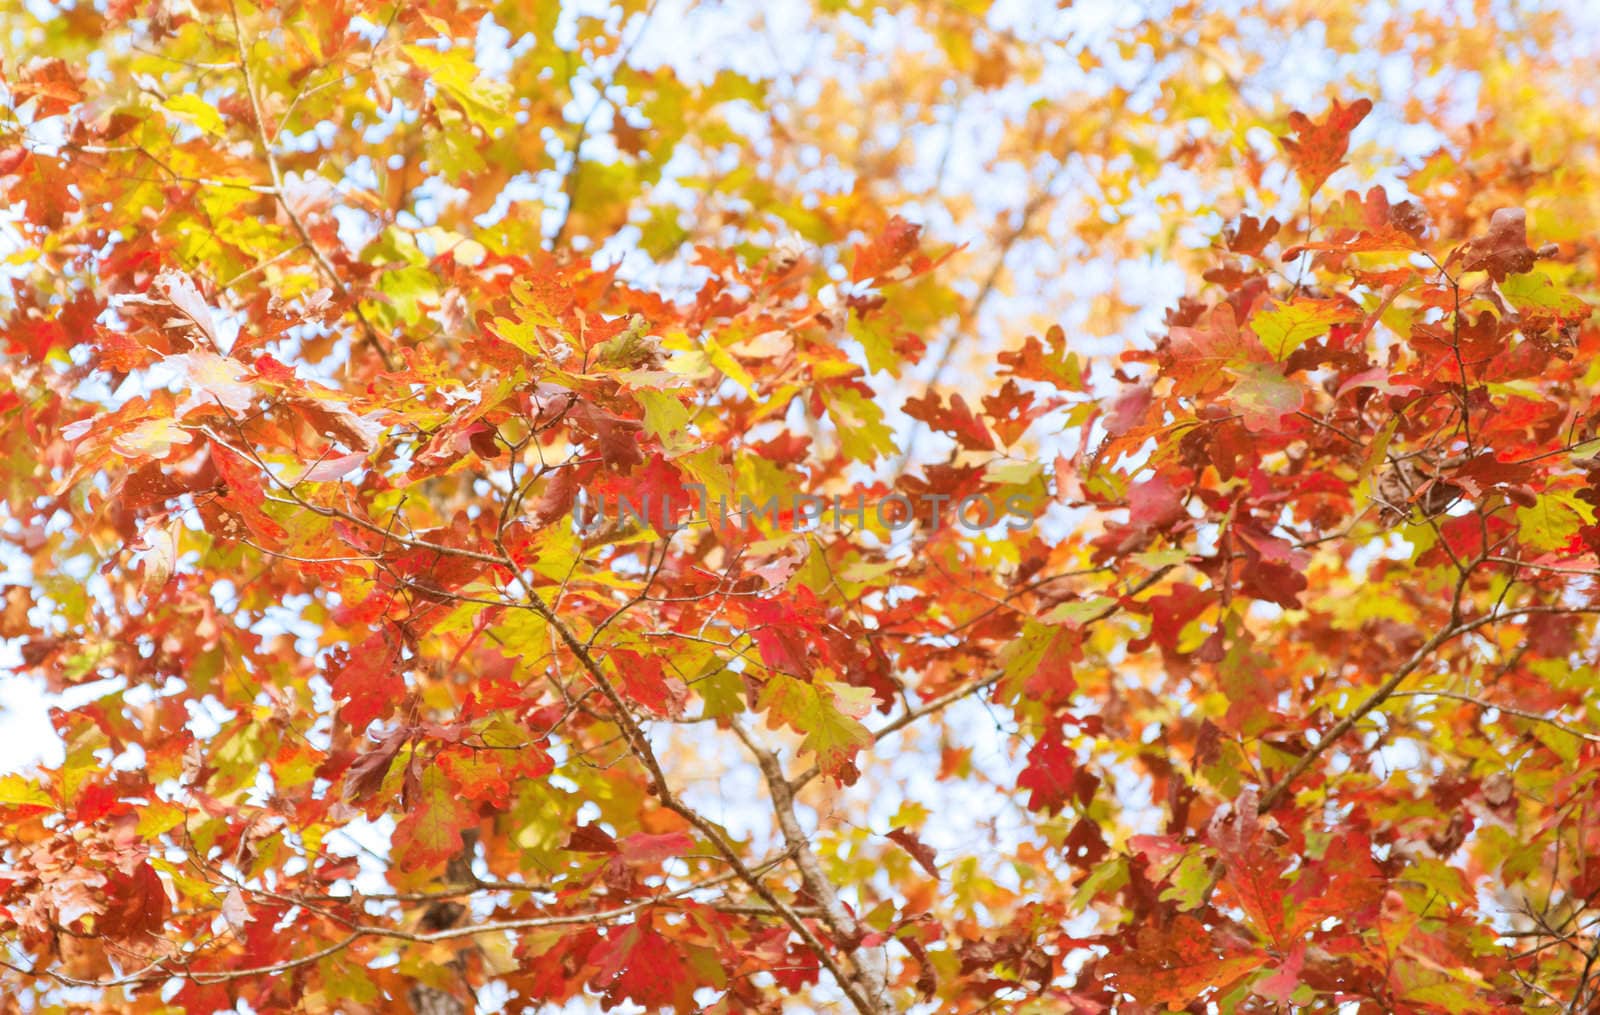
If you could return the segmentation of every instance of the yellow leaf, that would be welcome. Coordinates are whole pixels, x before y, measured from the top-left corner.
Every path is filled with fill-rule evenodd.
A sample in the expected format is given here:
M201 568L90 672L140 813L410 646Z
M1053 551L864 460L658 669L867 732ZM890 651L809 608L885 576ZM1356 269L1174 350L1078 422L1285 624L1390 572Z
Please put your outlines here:
M135 830L141 839L152 839L180 825L186 816L185 808L169 801L158 799L139 807L139 820Z
M194 436L171 418L154 418L143 421L128 431L116 436L113 441L113 447L120 453L130 457L161 457L166 455L174 444L191 444Z
M51 796L36 784L19 775L7 775L0 778L0 806L35 806L54 808L55 804Z
M1258 312L1250 318L1250 326L1270 354L1277 360L1283 360L1308 341L1327 332L1332 325L1350 322L1359 318L1359 311L1345 304L1330 300L1301 299L1279 305L1270 310Z
M226 125L218 110L196 94L186 93L171 97L163 103L163 107L170 112L191 123L205 132L219 137L226 133Z

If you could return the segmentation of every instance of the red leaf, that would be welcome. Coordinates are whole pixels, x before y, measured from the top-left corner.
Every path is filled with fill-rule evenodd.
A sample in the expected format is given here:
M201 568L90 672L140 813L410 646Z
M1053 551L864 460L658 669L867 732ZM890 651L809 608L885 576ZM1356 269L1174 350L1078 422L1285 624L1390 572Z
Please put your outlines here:
M644 461L638 435L642 427L640 423L620 418L599 409L585 401L579 401L572 405L569 416L577 429L593 437L607 469L626 474Z
M1129 523L1141 532L1148 533L1165 529L1184 516L1184 491L1165 475L1157 475L1148 480L1134 484L1128 491Z
M659 657L625 650L613 650L610 655L618 675L621 690L625 698L643 705L657 716L677 717L682 715L688 698L688 686L675 675L668 673Z
M1083 369L1079 361L1068 349L1064 334L1060 326L1052 326L1045 335L1048 348L1035 336L1028 336L1020 349L999 353L998 361L1005 369L1002 374L1052 385L1064 391L1085 391Z
M969 450L990 451L995 449L995 440L959 394L952 394L948 408L942 406L938 395L929 393L921 397L908 399L903 406L907 416L928 424L932 429L953 435L961 447Z
M464 798L489 804L499 810L509 805L512 788L513 773L502 767L500 756L511 752L467 749L452 749L441 752L435 761L446 773L452 782L460 787Z
M1188 915L1179 915L1165 930L1146 924L1137 934L1138 947L1109 958L1102 967L1114 975L1116 989L1147 1005L1166 1005L1180 1007L1192 1005L1209 989L1223 990L1241 977L1260 967L1265 956L1260 951L1217 943L1217 937L1198 920Z
M669 859L683 855L694 848L695 840L683 831L661 834L640 833L626 837L620 845L620 857L625 864L636 867L653 867Z
M630 927L608 927L604 940L589 957L600 966L590 981L591 987L602 992L607 1008L628 1000L655 1011L671 1004L680 1012L696 1011L692 993L705 976L690 967L677 943L655 931L652 917L646 914Z
M902 263L916 251L921 228L896 215L891 218L877 238L870 244L857 247L851 273L852 282L861 282L871 278L877 285L907 277L913 272Z
M1296 134L1295 138L1281 137L1279 142L1290 155L1307 193L1315 193L1332 173L1340 167L1347 152L1350 132L1370 113L1372 102L1363 97L1347 107L1335 99L1322 122L1313 121L1303 113L1297 111L1290 114L1289 125Z
M141 862L126 875L114 869L107 872L103 892L105 910L97 919L97 927L110 937L120 939L162 935L171 905L163 881L148 862Z
M64 112L83 99L83 94L71 65L61 58L37 56L22 65L9 85L13 93L13 103L17 105L28 99L37 99L38 107L33 116L48 117Z
M563 848L570 852L612 854L618 852L618 846L614 838L604 830L593 824L586 824L575 828Z
M815 659L819 649L825 649L819 626L823 619L814 595L808 588L799 585L791 595L771 599L759 598L750 600L745 607L751 637L756 643L763 663L776 670L802 677L810 674L815 661L830 662L829 658Z
M1375 914L1384 897L1387 885L1385 877L1372 856L1372 845L1367 836L1357 831L1346 829L1331 838L1326 852L1320 861L1313 864L1296 880L1289 894L1289 935L1296 938L1332 915L1358 926Z
M1249 215L1243 215L1233 227L1225 232L1224 237L1228 248L1231 252L1254 256L1260 256L1267 243L1279 232L1281 225L1275 218L1268 217L1264 223Z
M1044 413L1062 404L1060 399L1037 401L1032 393L1022 391L1014 380L1008 379L998 392L982 397L982 404L990 426L1003 444L1010 445L1016 443L1033 423Z
M1072 664L1082 658L1081 639L1077 632L1067 627L1055 627L1048 630L1048 640L1039 656L1037 664L1024 680L1023 693L1028 699L1040 702L1048 706L1062 706L1068 704L1076 688L1076 680L1073 674Z
M348 654L343 654L343 663L331 683L334 699L347 701L339 710L339 718L357 730L363 730L374 720L391 713L405 692L405 684L394 668L395 652L384 634L374 633Z
M1027 764L1017 778L1017 788L1030 791L1028 807L1032 810L1052 813L1061 809L1075 794L1082 796L1083 781L1080 776L1075 753L1064 741L1060 724L1053 724L1035 743L1027 754Z
M770 973L778 985L786 991L797 992L818 981L821 969L817 954L792 935L785 926L753 934L743 949L746 960L762 971Z
M1104 424L1108 437L1121 437L1131 432L1142 423L1154 400L1152 387L1149 383L1125 388L1114 400Z
M0 150L0 177L11 175L29 154L26 148L19 145L12 145Z
M370 797L379 790L400 750L408 738L408 729L402 728L391 732L374 748L358 756L349 766L345 775L344 793L347 799L358 802Z
M1175 380L1174 393L1190 397L1212 395L1225 391L1235 383L1230 369L1264 357L1264 350L1253 334L1241 330L1232 307L1225 304L1215 307L1209 315L1192 327L1176 326L1170 330L1167 374Z
M1257 797L1253 791L1247 791L1236 801L1235 813L1226 823L1220 824L1212 831L1211 840L1225 866L1225 873L1220 886L1225 897L1243 910L1250 924L1271 943L1281 949L1285 944L1284 897L1289 886L1284 877L1288 864L1265 840L1257 818Z
M236 529L239 521L258 542L271 545L281 542L287 535L282 526L265 514L262 508L265 498L257 466L227 447L213 441L211 445L211 458L224 484L215 502L228 511L220 523L221 535L237 537L243 533Z

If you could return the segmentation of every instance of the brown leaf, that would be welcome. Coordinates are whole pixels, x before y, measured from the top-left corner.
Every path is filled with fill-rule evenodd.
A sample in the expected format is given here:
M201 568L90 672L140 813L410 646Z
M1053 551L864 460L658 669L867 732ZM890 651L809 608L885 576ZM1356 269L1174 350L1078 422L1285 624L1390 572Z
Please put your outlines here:
M888 838L903 848L928 874L937 880L940 876L936 863L936 851L924 843L911 830L904 828L895 828L885 834Z
M29 611L33 604L30 590L24 585L9 585L4 588L4 608L0 615L0 638L15 638L28 634L33 630L28 618Z
M1526 273L1533 268L1536 258L1535 253L1528 245L1526 233L1526 214L1521 208L1500 208L1492 214L1487 233L1473 239L1468 246L1462 266L1469 271L1484 270L1497 282L1501 282L1509 275Z
M1148 924L1137 933L1138 947L1107 959L1102 968L1114 974L1116 989L1148 1005L1186 1006L1192 1004L1210 988L1224 989L1240 978L1261 966L1264 956L1259 950L1217 945L1215 936L1199 920L1187 915L1180 915L1164 930Z

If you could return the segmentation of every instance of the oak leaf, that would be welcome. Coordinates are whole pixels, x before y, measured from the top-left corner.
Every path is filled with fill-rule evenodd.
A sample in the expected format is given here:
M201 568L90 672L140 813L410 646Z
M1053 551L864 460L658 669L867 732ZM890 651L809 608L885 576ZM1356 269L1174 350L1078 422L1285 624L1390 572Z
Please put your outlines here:
M1344 158L1348 150L1350 133L1372 110L1372 100L1361 98L1347 106L1334 99L1322 121L1314 121L1302 112L1292 112L1289 117L1289 126L1295 133L1294 137L1280 137L1280 143L1289 154L1307 194L1314 194L1332 173L1344 164Z

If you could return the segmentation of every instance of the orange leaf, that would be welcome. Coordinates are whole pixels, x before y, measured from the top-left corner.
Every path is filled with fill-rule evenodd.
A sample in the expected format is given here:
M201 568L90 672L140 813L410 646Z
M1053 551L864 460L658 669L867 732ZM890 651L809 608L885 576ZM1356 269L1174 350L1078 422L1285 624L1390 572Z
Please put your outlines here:
M1266 955L1258 950L1219 949L1216 936L1193 917L1181 914L1163 931L1147 926L1137 935L1138 947L1108 960L1104 965L1115 977L1116 988L1144 1003L1189 1006L1209 990L1226 988L1242 976L1262 966Z
M1289 124L1296 134L1294 138L1280 137L1280 141L1292 160L1308 195L1315 193L1332 173L1342 166L1348 148L1350 132L1370 113L1372 102L1363 97L1347 107L1335 99L1325 118L1318 123L1299 111L1289 114Z

